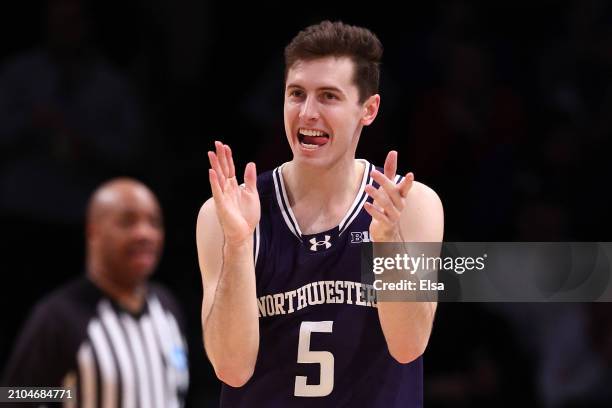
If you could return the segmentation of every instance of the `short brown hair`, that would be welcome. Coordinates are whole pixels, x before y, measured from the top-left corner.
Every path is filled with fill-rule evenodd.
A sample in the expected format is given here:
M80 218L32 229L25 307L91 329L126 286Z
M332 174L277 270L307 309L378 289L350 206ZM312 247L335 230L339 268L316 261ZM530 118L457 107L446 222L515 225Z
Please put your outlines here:
M290 68L299 60L311 60L330 56L339 57L349 57L354 63L354 72L353 83L357 86L359 93L359 102L363 103L368 97L378 92L380 72L380 61L382 57L383 49L382 45L378 38L368 29L337 22L331 22L327 20L315 25L311 25L296 35L285 49L285 79Z

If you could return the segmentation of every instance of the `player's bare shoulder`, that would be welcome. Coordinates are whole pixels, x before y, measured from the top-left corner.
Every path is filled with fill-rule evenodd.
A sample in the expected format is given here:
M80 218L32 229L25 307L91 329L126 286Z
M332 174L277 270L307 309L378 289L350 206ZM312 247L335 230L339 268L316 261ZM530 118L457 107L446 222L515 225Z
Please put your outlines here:
M212 197L207 200L204 203L201 207L198 214L196 228L196 236L198 243L202 240L207 240L212 238L216 238L217 233L222 235L222 230L217 216L215 203Z
M203 222L207 219L212 217L216 217L216 209L214 199L211 197L204 202L200 208L198 215L197 221L198 225Z
M402 229L406 240L426 242L436 242L441 241L443 235L444 223L444 213L441 199L435 191L424 183L414 181L412 186L406 196L406 209L402 223Z
M196 226L196 241L200 265L202 272L219 269L221 264L215 260L220 258L223 242L223 232L216 213L215 201L210 197L201 207L198 214Z
M441 200L436 192L430 187L423 183L419 182L415 180L412 186L408 192L406 196L407 200L407 205L411 204L421 206L425 205L429 205L439 207L442 209L442 204Z

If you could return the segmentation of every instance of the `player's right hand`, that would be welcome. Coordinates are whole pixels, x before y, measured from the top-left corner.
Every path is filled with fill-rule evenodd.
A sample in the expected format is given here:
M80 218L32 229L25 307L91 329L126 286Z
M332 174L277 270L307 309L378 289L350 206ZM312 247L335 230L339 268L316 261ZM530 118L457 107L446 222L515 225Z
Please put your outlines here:
M226 244L239 245L247 242L252 239L252 235L260 219L260 202L256 184L257 177L255 164L251 162L247 164L244 174L244 186L239 186L236 176L234 164L230 147L216 140L215 145L216 152L209 151L208 155L211 166L209 170L209 178L218 217L222 227Z

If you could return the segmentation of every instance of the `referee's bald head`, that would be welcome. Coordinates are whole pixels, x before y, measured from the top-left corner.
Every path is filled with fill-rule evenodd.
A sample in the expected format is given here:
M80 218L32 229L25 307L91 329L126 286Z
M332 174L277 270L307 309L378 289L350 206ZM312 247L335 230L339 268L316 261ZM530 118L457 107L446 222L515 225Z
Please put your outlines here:
M86 227L88 267L126 285L139 284L151 274L157 264L160 255L164 237L161 210L157 199L152 191L140 181L130 178L116 178L106 182L96 189L90 199L87 211Z
M86 222L88 223L99 221L102 216L108 213L108 211L116 208L118 204L128 196L138 195L146 199L151 199L158 207L159 205L155 196L151 190L143 183L135 179L127 177L120 177L108 181L99 186L90 197L87 209Z

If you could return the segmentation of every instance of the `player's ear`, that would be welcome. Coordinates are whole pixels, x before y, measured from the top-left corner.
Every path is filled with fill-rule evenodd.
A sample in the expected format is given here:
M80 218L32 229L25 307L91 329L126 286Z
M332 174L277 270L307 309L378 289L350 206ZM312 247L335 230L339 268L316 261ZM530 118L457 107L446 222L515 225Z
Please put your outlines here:
M379 109L380 103L380 94L374 94L365 101L363 105L363 112L361 121L362 125L367 126L373 122L377 115Z

